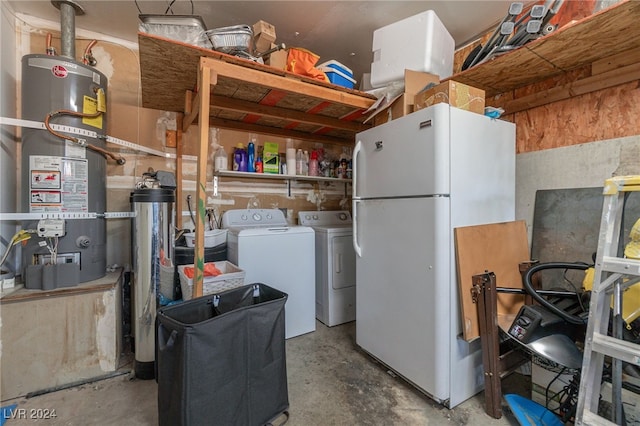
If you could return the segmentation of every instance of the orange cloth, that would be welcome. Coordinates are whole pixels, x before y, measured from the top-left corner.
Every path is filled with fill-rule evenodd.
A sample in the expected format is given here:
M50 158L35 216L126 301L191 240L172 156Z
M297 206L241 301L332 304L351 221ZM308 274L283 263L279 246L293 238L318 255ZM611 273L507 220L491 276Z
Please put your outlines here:
M215 277L222 274L222 271L216 267L214 263L206 263L204 266L204 276L211 276ZM195 270L195 268L188 266L184 268L184 273L189 279L193 279Z
M314 67L320 57L307 49L293 47L288 49L287 65L286 70L294 73L327 82L329 81L325 73L317 68Z

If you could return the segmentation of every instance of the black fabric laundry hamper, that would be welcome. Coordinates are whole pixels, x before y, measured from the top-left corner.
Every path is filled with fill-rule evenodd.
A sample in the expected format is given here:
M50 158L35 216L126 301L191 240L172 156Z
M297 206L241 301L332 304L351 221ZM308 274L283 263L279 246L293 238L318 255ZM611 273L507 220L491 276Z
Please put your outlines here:
M156 349L159 425L265 425L289 409L285 346L285 304L288 294L257 282L213 295L209 295L159 309L156 321Z

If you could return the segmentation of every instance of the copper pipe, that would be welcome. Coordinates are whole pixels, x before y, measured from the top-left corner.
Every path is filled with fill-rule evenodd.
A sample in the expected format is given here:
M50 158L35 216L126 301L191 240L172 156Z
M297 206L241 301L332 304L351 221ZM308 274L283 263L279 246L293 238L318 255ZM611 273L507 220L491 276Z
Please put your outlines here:
M88 59L91 55L91 50L94 45L97 44L97 40L92 40L87 46L84 51L83 58L82 56L82 61L86 66L89 62L89 59Z
M50 119L57 115L69 115L84 118L95 118L101 115L101 110L93 114L86 114L68 110L57 110L59 111L50 112L45 118L44 123L47 130L51 134L64 140L68 140L92 150L112 159L119 165L123 165L127 162L122 156L112 153L109 151L91 144L83 143L77 138L73 136L64 135L54 130L50 125Z

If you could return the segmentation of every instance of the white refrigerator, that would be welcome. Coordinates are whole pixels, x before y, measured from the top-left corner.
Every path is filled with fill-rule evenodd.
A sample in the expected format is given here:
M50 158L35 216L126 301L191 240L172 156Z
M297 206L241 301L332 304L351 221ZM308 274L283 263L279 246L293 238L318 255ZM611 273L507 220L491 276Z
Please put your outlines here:
M482 390L484 382L480 341L465 342L462 335L453 232L456 227L515 220L515 124L493 119L441 103L358 134L353 154L353 240L356 256L356 344L433 399L452 408Z

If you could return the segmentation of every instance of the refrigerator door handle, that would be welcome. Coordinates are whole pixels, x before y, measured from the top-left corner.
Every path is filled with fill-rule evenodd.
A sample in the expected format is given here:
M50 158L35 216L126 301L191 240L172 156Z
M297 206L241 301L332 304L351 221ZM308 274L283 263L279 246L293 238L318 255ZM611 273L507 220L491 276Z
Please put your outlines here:
M353 230L352 235L354 251L355 251L358 257L362 257L362 249L359 244L358 233L357 234L358 225L357 204L361 201L354 198L352 202L353 206L352 208L353 212ZM355 178L355 173L354 176Z
M356 144L352 156L353 165L352 163L353 170L352 181L352 194L353 194L352 198L358 198L359 196L357 192L357 177L358 175L357 171L358 169L357 165L358 161L358 155L362 147L362 143L359 139ZM354 215L355 213L355 203L354 205ZM355 225L354 228L355 230Z

